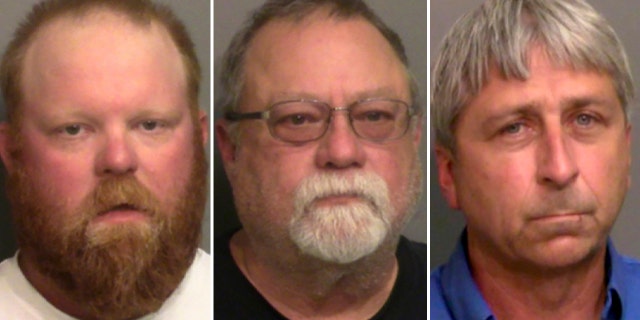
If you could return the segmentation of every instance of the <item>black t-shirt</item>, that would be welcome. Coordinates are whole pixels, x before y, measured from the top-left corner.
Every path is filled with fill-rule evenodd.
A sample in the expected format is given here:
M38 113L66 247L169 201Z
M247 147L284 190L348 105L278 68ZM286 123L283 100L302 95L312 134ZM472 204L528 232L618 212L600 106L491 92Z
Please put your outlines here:
M286 318L276 311L258 292L244 276L235 263L230 253L229 242L233 232L222 237L216 239L214 253L214 318L219 319L241 319L280 320ZM427 261L427 246L401 237L396 253L398 261L398 275L390 296L386 303L372 319L377 320L399 320L426 319L428 314L427 307L427 278L428 274Z

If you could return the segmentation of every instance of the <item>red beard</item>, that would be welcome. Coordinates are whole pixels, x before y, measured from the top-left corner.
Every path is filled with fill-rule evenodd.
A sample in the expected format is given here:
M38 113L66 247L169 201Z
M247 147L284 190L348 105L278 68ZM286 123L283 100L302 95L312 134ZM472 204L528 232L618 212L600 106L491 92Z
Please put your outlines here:
M188 182L184 188L176 191L175 201L168 205L158 199L132 175L116 176L103 179L90 195L84 199L79 207L67 208L62 201L52 201L45 188L35 185L28 172L19 166L8 176L8 195L12 208L16 233L19 246L34 253L38 270L52 280L76 302L87 307L97 319L117 319L134 318L156 311L178 286L192 262L199 242L203 214L206 202L207 177L207 163L199 134L194 136L194 158ZM148 219L109 225L97 225L91 223L94 218L107 211L123 204L148 215ZM19 151L14 155L19 158Z

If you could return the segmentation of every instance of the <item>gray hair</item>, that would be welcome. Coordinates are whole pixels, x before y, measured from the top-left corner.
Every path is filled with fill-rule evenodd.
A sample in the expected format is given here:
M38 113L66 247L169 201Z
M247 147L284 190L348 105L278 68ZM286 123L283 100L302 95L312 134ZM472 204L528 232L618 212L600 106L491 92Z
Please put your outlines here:
M422 109L419 105L419 92L416 80L409 71L406 53L400 37L391 29L361 0L269 0L253 13L243 27L233 38L223 57L221 74L219 75L223 90L221 97L215 104L224 112L237 111L244 82L243 74L244 60L248 46L259 30L269 22L278 19L290 19L296 22L300 21L320 9L326 8L330 9L329 16L340 19L347 19L357 17L362 17L370 23L383 35L405 67L408 75L413 109L416 114L422 114Z
M489 66L494 65L508 79L514 78L525 80L530 76L527 63L528 53L533 44L540 45L552 60L579 70L595 70L610 75L627 119L629 115L628 104L634 97L633 81L624 49L614 30L600 14L583 0L488 0L482 6L460 18L444 39L442 47L433 69L431 97L431 114L437 144L455 152L455 126L457 118L467 102L481 90L487 81Z

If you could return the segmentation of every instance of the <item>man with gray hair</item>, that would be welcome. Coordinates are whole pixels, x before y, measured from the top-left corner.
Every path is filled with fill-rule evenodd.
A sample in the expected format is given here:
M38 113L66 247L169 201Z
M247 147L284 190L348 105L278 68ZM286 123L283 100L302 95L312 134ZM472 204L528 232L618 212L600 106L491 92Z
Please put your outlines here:
M583 0L489 0L476 10L462 17L447 35L434 67L431 111L436 137L436 151L440 186L449 205L463 212L467 223L458 246L448 262L431 273L431 319L640 319L640 264L617 253L608 235L619 212L629 184L630 154L630 126L627 107L633 96L633 85L624 49L610 25Z
M215 269L215 315L227 319L422 319L427 315L427 249L425 244L415 243L401 236L401 231L413 213L421 191L421 172L418 154L422 122L416 89L400 39L360 0L271 0L260 7L233 40L225 55L221 76L225 92L220 103L226 116L216 122L216 134L224 166L229 178L242 228L217 239L214 253Z

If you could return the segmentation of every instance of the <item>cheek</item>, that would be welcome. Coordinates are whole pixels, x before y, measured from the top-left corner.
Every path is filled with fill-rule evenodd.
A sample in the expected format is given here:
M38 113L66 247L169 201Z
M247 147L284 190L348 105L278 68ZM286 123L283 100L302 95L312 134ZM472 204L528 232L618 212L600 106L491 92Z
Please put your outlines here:
M234 165L239 174L246 174L254 178L253 182L247 182L254 186L259 183L266 194L275 194L286 199L291 199L293 192L303 178L308 175L314 170L315 148L310 144L294 147L280 143L272 138L265 127L248 127L243 129L236 154L236 161Z
M618 206L623 199L628 188L629 166L629 149L621 145L620 148L595 148L592 150L585 150L580 158L579 167L584 180L588 187L595 195L600 203L604 205L614 206ZM613 208L611 210L618 210Z
M285 147L273 142L258 141L247 138L241 141L236 152L236 159L229 168L229 177L232 187L236 206L244 227L262 230L268 226L281 230L285 230L293 213L293 198L294 192L302 179L314 172L313 149L307 146L294 148L289 146Z
M515 229L520 225L521 211L528 201L535 201L535 164L531 155L525 153L496 156L495 154L488 156L484 153L460 154L459 162L456 166L454 176L458 197L462 210L465 214L470 224L474 224L486 229Z
M295 190L303 178L311 173L311 167L313 164L313 154L304 149L269 147L263 147L247 151L241 158L247 163L239 166L248 172L253 176L256 182L263 185L263 189L268 194L277 194L279 198L291 199Z
M79 205L82 199L90 192L94 182L93 167L93 157L90 155L68 154L59 152L50 148L43 144L32 143L32 141L24 142L19 162L21 167L29 176L37 190L41 190L45 191L43 196L57 202L63 199L68 206L75 206Z
M418 196L418 190L411 190L411 188L421 188L422 182L420 178L421 166L417 151L413 146L408 144L398 148L391 148L387 149L373 148L366 150L367 154L367 162L365 166L365 170L371 170L382 177L388 186L390 198L397 214L403 214L408 213L410 202L417 200L412 198Z
M160 201L174 200L187 185L190 174L193 169L194 149L195 147L192 142L191 137L185 135L171 142L159 147L149 148L139 147L137 152L138 166L136 177L157 196Z

